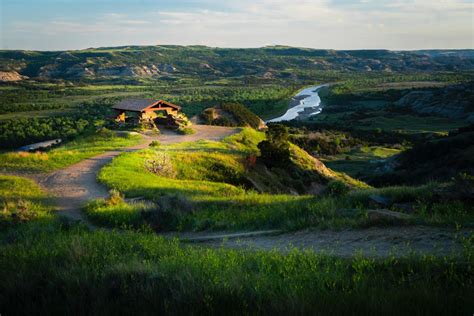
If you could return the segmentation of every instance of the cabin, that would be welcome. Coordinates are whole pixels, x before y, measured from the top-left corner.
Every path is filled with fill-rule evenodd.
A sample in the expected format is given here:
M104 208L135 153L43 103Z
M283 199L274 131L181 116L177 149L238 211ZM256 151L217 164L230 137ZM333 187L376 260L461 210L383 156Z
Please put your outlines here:
M154 123L157 119L162 118L162 122L173 125L174 121L178 117L181 107L165 101L164 100L142 99L126 99L117 104L112 107L116 112L115 121L119 123L131 122L136 123Z

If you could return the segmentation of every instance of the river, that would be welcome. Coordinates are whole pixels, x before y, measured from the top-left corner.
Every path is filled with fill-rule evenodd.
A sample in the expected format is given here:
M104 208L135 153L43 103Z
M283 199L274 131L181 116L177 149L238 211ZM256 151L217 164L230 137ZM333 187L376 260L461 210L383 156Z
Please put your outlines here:
M310 116L319 114L322 111L321 102L318 92L321 88L328 85L320 85L306 88L302 90L291 99L290 103L290 107L285 114L279 117L266 121L268 123L286 121L292 120L296 118L301 115Z

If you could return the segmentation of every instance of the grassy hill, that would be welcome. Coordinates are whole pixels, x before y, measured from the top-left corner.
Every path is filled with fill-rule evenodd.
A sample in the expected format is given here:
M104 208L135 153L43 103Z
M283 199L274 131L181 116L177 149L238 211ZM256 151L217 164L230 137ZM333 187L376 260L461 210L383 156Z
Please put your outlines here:
M188 230L258 228L290 228L296 225L306 225L302 212L328 212L323 209L324 202L320 205L308 194L311 187L317 184L321 190L330 180L338 180L354 187L368 187L348 177L335 173L294 145L292 152L292 163L285 169L268 169L260 165L254 166L248 164L248 157L258 152L257 145L264 137L262 133L246 128L241 133L230 137L221 142L204 141L163 146L135 153L124 154L117 158L100 172L98 179L110 187L124 193L128 197L144 197L168 210L166 214L149 218L143 217L143 205L136 205L131 208L125 204L110 205L103 201L91 204L88 211L92 218L100 222L119 226L124 225L139 226L147 222L153 226L166 230ZM150 171L148 164L155 161L160 162L173 172L162 173ZM159 223L154 222L157 218L170 216L167 222ZM301 193L302 195L289 195L288 192ZM299 222L292 222L299 218Z
M243 105L236 103L225 103L220 105L206 109L201 113L199 117L204 123L209 125L228 126L232 126L249 127L257 129L264 128L265 124L260 117L256 115Z

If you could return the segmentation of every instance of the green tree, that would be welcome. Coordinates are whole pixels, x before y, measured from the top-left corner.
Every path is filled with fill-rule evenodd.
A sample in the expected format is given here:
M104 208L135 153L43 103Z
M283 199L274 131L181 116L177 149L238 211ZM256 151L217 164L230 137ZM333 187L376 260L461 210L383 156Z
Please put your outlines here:
M258 144L258 147L260 151L260 155L259 159L266 165L270 167L281 166L287 165L290 161L290 155L288 138L289 136L287 127L282 125L277 124L275 125L270 125L266 133L266 139Z

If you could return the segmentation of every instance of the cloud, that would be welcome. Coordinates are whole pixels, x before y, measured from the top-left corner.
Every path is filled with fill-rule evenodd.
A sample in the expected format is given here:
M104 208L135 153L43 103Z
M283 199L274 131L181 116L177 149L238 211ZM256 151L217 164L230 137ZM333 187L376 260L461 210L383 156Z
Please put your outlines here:
M112 11L90 16L86 19L78 19L70 16L36 23L18 20L11 24L5 32L6 38L20 46L25 44L32 37L42 38L45 46L55 44L59 49L58 39L68 37L67 44L71 43L72 39L76 40L75 47L135 44L156 44L157 42L169 44L203 44L213 46L248 47L262 46L269 43L322 48L380 48L403 49L426 48L473 48L473 5L472 1L448 0L355 0L243 0L226 3L215 0L193 1L193 6L178 6L130 12Z

